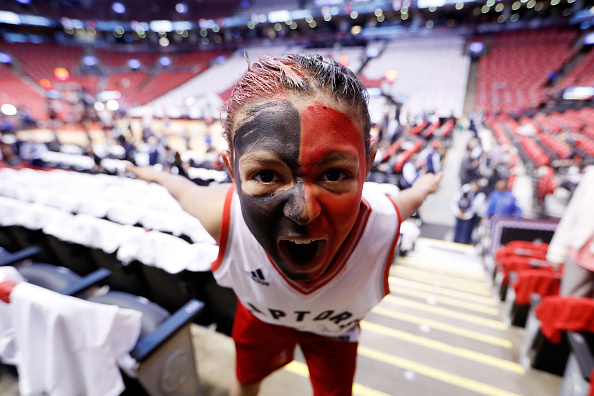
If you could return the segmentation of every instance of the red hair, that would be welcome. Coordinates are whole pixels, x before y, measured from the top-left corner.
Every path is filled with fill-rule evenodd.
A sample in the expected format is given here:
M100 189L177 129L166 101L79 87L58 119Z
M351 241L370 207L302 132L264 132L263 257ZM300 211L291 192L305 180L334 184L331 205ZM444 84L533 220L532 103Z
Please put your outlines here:
M354 73L334 60L317 55L309 56L296 54L279 57L266 56L249 65L248 69L234 86L231 96L222 109L228 113L224 124L224 136L231 149L233 129L237 112L253 100L275 97L285 92L292 92L311 95L317 92L327 93L337 101L357 108L362 124L368 155L370 151L369 132L371 123L367 107L367 91Z

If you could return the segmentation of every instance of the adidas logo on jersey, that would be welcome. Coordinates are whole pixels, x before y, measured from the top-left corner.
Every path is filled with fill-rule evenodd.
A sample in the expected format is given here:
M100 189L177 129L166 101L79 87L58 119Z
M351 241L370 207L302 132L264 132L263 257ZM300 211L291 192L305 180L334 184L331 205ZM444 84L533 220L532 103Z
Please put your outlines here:
M269 282L266 281L261 269L257 269L253 271L246 271L247 275L253 280L258 283L265 286L269 286Z

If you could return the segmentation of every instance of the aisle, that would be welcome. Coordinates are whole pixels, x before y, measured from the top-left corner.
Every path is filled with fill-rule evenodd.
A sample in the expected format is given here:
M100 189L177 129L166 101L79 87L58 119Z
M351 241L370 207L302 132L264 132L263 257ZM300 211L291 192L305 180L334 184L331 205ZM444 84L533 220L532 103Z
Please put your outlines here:
M472 247L438 240L420 238L410 257L398 258L391 270L389 280L391 292L361 323L362 333L353 395L364 396L464 396L479 395L502 396L557 396L561 383L561 377L534 370L524 370L518 363L518 352L524 329L506 327L501 319L502 303L493 297L485 279L481 259ZM224 395L225 382L232 376L233 347L230 340L218 335L204 336L204 329L194 340L202 339L196 353L202 363L202 377L208 385L208 395ZM297 360L264 381L260 396L312 396L307 369L298 352ZM205 356L206 348L211 351Z
M553 396L558 394L562 378L535 370L525 371L518 363L518 352L524 329L505 327L501 319L502 304L493 297L485 279L481 260L472 247L432 239L420 238L409 257L398 257L390 272L389 280L391 292L361 323L362 331L354 390L354 396L464 396L479 395L502 396ZM228 394L229 385L234 375L234 350L231 338L193 324L196 358L205 396L222 396ZM312 391L303 359L298 352L296 360L264 381L260 396L312 396ZM15 380L5 374L0 382L0 394L18 396Z
M409 257L399 258L391 270L389 279L391 292L367 317L361 325L363 330L359 351L357 383L373 391L354 391L359 395L437 395L442 396L487 395L500 396L537 395L541 396L558 395L561 378L533 370L525 371L518 363L518 352L524 329L513 328L507 329L501 319L502 304L494 298L485 280L481 259L470 246L429 239L421 238Z

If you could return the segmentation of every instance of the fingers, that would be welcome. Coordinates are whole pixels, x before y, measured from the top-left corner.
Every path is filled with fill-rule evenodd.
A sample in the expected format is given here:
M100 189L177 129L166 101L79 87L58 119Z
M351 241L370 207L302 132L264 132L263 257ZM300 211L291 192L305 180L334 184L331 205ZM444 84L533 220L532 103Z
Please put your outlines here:
M439 184L441 181L444 175L443 171L440 172L435 175L436 179L436 183Z

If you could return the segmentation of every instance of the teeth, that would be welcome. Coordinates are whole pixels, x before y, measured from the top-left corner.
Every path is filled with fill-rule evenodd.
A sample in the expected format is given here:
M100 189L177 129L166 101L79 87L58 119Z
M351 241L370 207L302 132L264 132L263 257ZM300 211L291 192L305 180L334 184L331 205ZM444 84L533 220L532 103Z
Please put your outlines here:
M289 242L290 242L301 245L306 244L308 244L314 241L318 241L317 240L311 239L307 240L289 240Z

